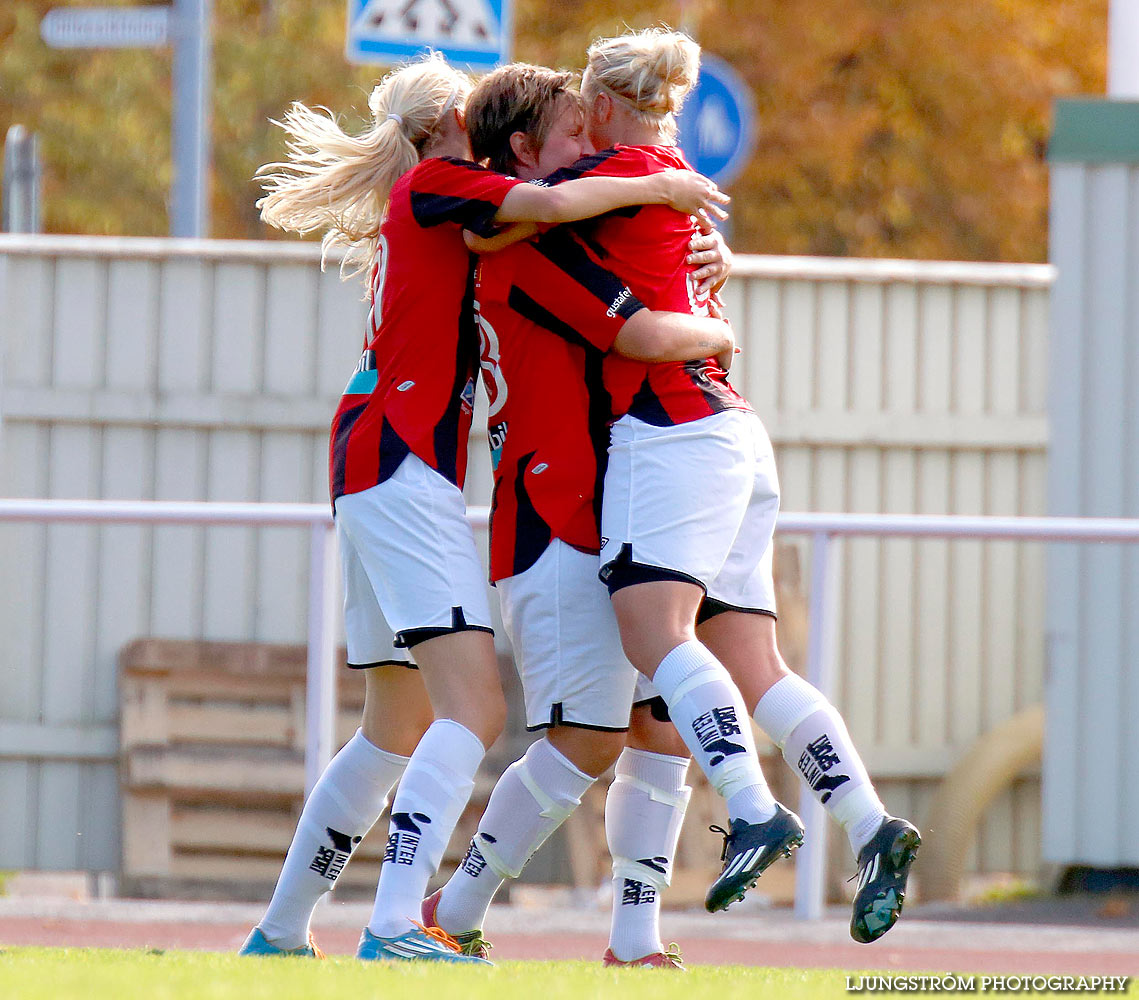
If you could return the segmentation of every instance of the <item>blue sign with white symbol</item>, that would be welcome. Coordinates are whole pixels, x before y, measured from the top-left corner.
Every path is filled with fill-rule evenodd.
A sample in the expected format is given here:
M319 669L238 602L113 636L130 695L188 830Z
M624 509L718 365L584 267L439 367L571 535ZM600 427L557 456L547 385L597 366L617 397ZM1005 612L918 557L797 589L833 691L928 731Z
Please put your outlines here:
M450 62L476 70L487 70L509 60L512 35L512 0L348 0L348 19L347 56L351 62L397 63L431 49L440 51Z
M717 57L704 52L697 85L688 96L678 120L679 132L678 143L692 167L722 186L730 184L746 165L754 150L755 138L755 116L752 95L746 84L728 63Z

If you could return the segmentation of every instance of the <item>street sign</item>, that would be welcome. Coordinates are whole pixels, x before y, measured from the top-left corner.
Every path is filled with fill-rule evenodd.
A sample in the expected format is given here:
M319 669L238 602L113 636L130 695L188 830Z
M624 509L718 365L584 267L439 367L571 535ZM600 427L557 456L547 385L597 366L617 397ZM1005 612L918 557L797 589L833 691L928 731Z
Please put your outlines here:
M90 8L56 8L49 11L40 22L41 39L53 48L91 48L158 47L169 44L169 8L165 6Z
M509 60L512 35L512 0L348 0L348 21L347 56L351 62L395 63L432 49L440 51L450 62L477 70L487 70Z
M749 88L729 64L716 56L703 53L698 83L686 100L678 121L679 130L678 143L692 167L723 186L731 184L747 164L754 150L755 138L755 120L754 105Z

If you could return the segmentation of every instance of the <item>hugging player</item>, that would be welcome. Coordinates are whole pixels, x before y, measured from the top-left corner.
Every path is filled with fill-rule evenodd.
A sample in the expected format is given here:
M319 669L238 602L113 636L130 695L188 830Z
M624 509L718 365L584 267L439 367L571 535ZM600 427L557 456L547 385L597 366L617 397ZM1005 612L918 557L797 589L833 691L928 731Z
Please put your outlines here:
M731 330L719 320L682 313L658 313L647 310L622 281L593 260L566 226L481 258L476 272L475 295L487 394L495 487L491 518L491 572L525 692L527 729L545 733L499 780L465 858L447 885L424 903L424 923L439 925L476 954L486 949L480 932L492 897L505 879L517 877L533 853L570 814L595 779L616 761L616 778L606 802L606 828L614 871L614 906L610 946L603 959L609 965L679 965L679 955L665 952L659 936L659 894L667 885L689 790L684 783L688 754L669 723L654 720L648 702L655 693L644 689L629 721L638 675L623 653L610 602L598 576L600 482L605 469L610 403L600 377L606 352L650 362L695 360L734 349ZM569 74L519 63L495 70L477 84L466 106L472 150L497 170L535 181L593 151L583 133L582 103Z

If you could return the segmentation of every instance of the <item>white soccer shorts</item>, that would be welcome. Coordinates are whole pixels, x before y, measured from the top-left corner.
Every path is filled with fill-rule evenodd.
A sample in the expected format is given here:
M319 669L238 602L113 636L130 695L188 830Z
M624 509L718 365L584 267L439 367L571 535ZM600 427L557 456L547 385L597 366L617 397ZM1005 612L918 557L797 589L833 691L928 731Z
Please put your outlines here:
M524 689L527 729L532 731L560 724L609 731L627 730L638 673L623 654L619 632L606 589L598 579L598 557L581 552L559 539L554 539L534 565L524 572L497 582L503 622L513 647L515 661Z
M771 442L759 418L750 411L728 410L688 423L660 428L627 415L613 424L602 507L602 574L612 591L632 583L663 579L689 580L705 589L708 605L718 604L729 610L776 614L772 568L773 538L779 505L779 485Z
M394 635L394 647L401 651L433 637L465 630L492 632L487 586L461 491L415 455L408 455L389 479L367 490L339 497L334 505L345 587L345 617L349 663L359 665L409 659L405 654L391 655L393 642L382 620Z

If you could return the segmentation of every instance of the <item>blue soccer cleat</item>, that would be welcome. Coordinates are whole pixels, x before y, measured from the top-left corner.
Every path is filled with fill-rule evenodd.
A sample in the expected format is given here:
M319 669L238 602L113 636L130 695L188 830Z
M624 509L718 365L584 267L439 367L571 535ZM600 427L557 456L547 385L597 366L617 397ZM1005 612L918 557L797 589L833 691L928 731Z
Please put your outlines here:
M438 927L426 928L418 924L411 930L395 937L378 937L365 928L362 933L356 955L360 959L370 961L435 961L489 966L493 963L474 955L463 954L461 947L456 940Z
M756 885L759 877L772 863L781 857L790 857L791 851L802 844L805 830L799 818L777 802L775 816L763 823L752 824L740 819L732 819L729 831L715 825L709 829L724 835L724 844L722 853L723 869L708 891L705 902L708 912L717 912L744 898L745 892Z
M284 956L318 958L322 959L326 956L316 945L310 934L307 945L293 949L284 949L272 944L265 936L262 930L258 927L254 927L239 950L239 955L266 956Z
M869 943L878 939L894 926L903 908L909 872L921 843L920 831L904 819L886 817L874 836L858 854L858 889L854 898L850 934L858 943Z

